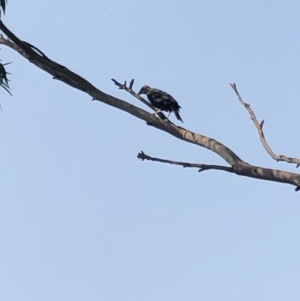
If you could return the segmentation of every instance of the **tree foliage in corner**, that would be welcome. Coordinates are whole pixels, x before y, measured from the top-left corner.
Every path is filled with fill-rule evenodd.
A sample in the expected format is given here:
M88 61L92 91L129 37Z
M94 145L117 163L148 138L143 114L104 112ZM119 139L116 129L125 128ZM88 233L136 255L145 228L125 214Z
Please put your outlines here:
M3 64L1 63L1 59L0 62L0 86L4 89L11 95L12 95L10 91L9 90L10 88L8 82L7 74L8 74L4 66L8 64L9 63ZM5 13L7 3L7 0L0 0L0 19L2 16L2 11L4 15Z
M0 18L1 16L1 8L4 14L5 12L7 0L0 0Z

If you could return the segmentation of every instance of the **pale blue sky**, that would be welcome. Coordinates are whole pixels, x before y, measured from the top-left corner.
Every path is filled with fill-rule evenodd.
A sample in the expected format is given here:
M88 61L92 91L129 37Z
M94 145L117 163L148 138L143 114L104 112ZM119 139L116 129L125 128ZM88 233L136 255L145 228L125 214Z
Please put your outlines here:
M195 170L137 160L136 155L141 150L152 156L199 163L224 164L223 160L205 149L184 143L123 112L91 100L87 95L56 81L11 50L2 46L0 57L5 62L13 62L9 67L13 98L1 89L0 137L1 141L0 263L0 300L45 301L86 300L129 301L192 300L219 301L280 300L299 301L300 294L300 192L296 193L293 186L256 180L220 172L208 171L200 174ZM121 81L135 79L135 90L145 84L169 91L183 107L181 113L185 127L221 141L249 163L297 172L295 166L273 162L261 146L253 124L228 84L235 81L246 102L250 103L260 120L265 119L265 135L275 152L300 157L299 126L300 76L299 1L169 1L112 0L108 1L42 1L38 0L16 1L9 0L4 22L20 38L40 48L46 55L85 77L102 90L147 109L133 97L113 85L111 77Z

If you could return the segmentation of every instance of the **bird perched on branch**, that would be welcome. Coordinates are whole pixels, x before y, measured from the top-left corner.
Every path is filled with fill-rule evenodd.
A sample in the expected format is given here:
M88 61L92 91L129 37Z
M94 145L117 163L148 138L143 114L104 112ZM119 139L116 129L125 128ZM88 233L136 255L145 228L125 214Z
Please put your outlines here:
M176 100L169 94L161 90L149 87L147 84L140 89L138 95L145 94L152 105L161 111L173 112L175 114L176 118L182 122L183 122L181 117L179 113L180 108L181 108Z

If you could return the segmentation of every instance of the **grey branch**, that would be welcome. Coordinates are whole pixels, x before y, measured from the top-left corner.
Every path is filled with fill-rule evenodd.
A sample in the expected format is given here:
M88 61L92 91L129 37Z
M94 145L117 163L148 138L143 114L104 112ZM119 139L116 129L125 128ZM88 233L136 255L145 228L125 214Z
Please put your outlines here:
M0 19L0 29L9 39L4 38L0 36L0 43L7 46L16 51L30 62L51 75L56 79L89 95L93 100L97 100L108 105L123 111L134 116L139 119L144 121L156 128L184 141L208 149L218 155L232 167L218 167L220 169L232 172L238 175L243 176L270 181L279 182L289 184L296 186L296 190L300 190L300 174L265 168L251 165L244 161L225 145L216 140L198 133L196 133L157 117L150 113L121 99L117 98L102 91L97 88L88 81L82 77L47 57L40 50L36 51L37 47L32 47L29 43L25 43L13 34ZM130 93L136 97L132 89L133 81L127 89ZM213 165L199 165L198 168L202 166L202 169Z
M250 104L246 103L245 103L240 94L235 83L231 84L230 85L234 91L238 98L238 99L248 112L256 128L257 128L259 137L261 142L263 146L267 152L271 157L272 158L278 162L279 161L284 161L284 162L297 164L296 167L300 166L300 159L288 157L284 155L279 155L275 154L267 142L265 138L263 130L264 120L263 120L259 123L257 119L253 110L251 109Z
M182 166L184 168L188 168L186 167L193 168L197 168L199 169L198 172L202 172L203 171L212 169L216 170L220 170L228 172L233 173L233 169L234 168L225 166L217 165L212 165L193 163L183 162L157 158L146 155L142 150L140 153L138 153L137 157L143 161L146 160L152 161L169 164Z

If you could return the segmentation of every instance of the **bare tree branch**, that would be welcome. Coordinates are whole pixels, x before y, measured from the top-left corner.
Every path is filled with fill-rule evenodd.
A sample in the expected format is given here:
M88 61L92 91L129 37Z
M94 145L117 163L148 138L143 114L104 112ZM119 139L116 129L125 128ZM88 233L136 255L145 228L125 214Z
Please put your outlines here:
M296 158L288 157L284 155L279 155L275 154L267 142L264 135L263 128L264 120L263 120L259 123L257 119L253 110L251 109L250 104L245 103L240 94L235 83L231 84L230 85L234 91L242 105L245 107L249 114L256 128L257 128L259 137L261 142L263 146L267 152L272 158L278 162L279 161L284 161L284 162L297 164L296 167L300 166L300 159Z
M167 120L163 120L148 112L125 101L105 93L98 89L85 79L63 66L50 59L40 50L36 47L26 42L25 43L13 34L0 19L0 28L6 35L10 39L0 38L0 43L7 46L16 51L36 66L53 76L53 79L57 79L75 88L88 94L93 100L97 100L128 113L146 122L156 128L186 142L194 144L212 151L225 160L231 167L226 168L220 167L218 169L229 171L241 176L250 177L265 180L290 184L296 186L296 190L300 190L300 174L291 173L279 170L270 169L251 165L244 161L225 145L216 140L175 125ZM133 82L131 82L128 89L132 91ZM211 165L201 165L205 170L205 166L213 166Z
M169 160L152 157L147 155L142 151L139 153L138 153L137 157L143 161L146 160L175 165L179 165L185 168L189 167L190 168L197 168L199 169L198 172L202 172L203 171L212 169L216 170L220 170L228 172L233 173L233 171L232 167L223 166L217 165L213 165L201 164L184 162L176 161Z

